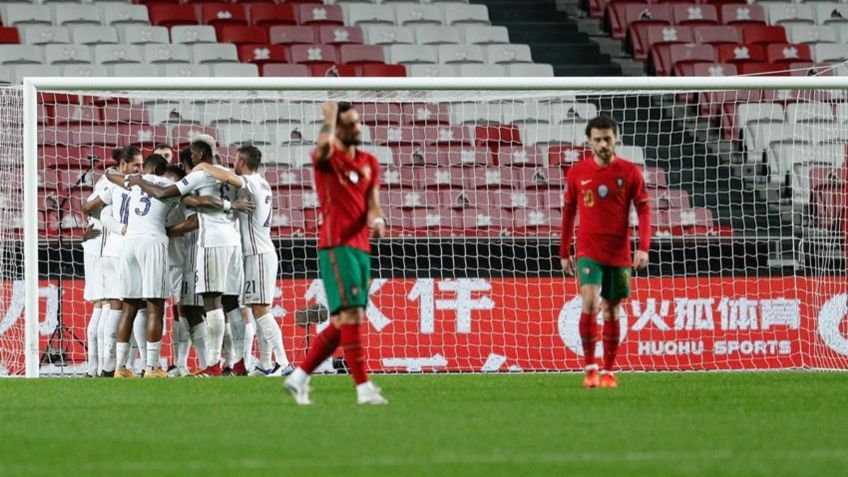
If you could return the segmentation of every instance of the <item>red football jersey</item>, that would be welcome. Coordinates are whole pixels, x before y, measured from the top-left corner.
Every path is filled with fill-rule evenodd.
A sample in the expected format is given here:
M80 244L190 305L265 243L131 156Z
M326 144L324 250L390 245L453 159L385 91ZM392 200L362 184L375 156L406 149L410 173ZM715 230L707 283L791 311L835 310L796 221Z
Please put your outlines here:
M578 258L590 258L602 264L612 266L628 266L632 264L630 241L631 231L629 220L631 202L636 205L645 204L639 208L646 208L649 198L641 169L636 165L617 156L608 166L599 166L591 156L570 169L566 177L565 208L576 206L580 221L577 232L576 254ZM569 257L571 233L564 228L560 256ZM640 241L639 248L646 251L649 244ZM640 228L640 240L647 236L649 242L650 232L643 234ZM564 224L566 219L564 212Z
M374 155L357 148L355 157L350 156L345 152L334 147L330 158L322 164L315 162L316 150L311 153L315 170L315 181L321 213L321 222L319 236L319 250L340 246L350 246L370 253L370 230L367 223L368 195L371 189L379 187L379 179L380 173L378 161Z

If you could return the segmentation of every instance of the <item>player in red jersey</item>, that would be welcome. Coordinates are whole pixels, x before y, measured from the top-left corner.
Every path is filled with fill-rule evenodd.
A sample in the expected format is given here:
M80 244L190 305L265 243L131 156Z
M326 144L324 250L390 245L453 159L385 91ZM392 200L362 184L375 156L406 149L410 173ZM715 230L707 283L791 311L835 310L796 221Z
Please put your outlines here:
M357 403L362 404L388 404L379 389L368 379L360 339L360 324L367 304L370 281L370 237L380 238L384 235L385 225L379 199L379 165L376 157L358 148L361 140L361 124L358 112L348 103L327 102L322 105L324 120L312 158L315 171L315 180L321 211L321 223L318 249L320 273L323 282L331 319L326 328L315 338L307 356L284 382L284 388L291 393L297 404L309 405L309 377L316 367L330 356L340 344L357 390Z
M561 246L560 250L561 264L566 274L570 276L577 274L582 300L582 312L579 325L586 371L583 387L618 387L613 372L620 335L619 320L621 300L630 295L630 268L642 269L647 266L651 235L651 215L646 185L640 168L615 154L615 149L618 139L618 128L614 118L600 116L588 121L586 133L593 155L571 168L566 176ZM629 215L631 203L635 205L639 220L639 247L631 259ZM603 370L599 372L595 359L595 348L598 332L596 316L600 310L603 314ZM571 248L575 219L579 211L580 225L577 232L576 263L571 254Z

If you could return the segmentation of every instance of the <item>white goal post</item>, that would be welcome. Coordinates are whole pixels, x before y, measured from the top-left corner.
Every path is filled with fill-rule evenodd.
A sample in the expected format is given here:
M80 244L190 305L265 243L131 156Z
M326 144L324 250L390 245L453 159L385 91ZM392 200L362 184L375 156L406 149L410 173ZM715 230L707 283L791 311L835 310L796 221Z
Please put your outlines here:
M131 94L139 91L150 97L160 92L174 98L182 92L190 94L238 91L266 95L271 99L285 99L288 92L303 93L317 103L320 96L345 100L352 95L357 98L355 102L374 101L385 101L392 97L386 92L422 92L418 96L412 94L398 100L409 102L461 102L466 96L471 103L481 97L486 102L509 101L519 92L534 100L547 101L558 95L569 98L579 96L610 95L610 103L627 95L651 97L649 109L662 102L662 97L685 105L684 96L715 92L750 91L803 91L848 92L848 77L717 77L705 78L683 77L596 78L178 78L25 78L23 84L23 246L25 291L24 310L24 342L22 347L25 358L25 376L39 377L40 339L38 325L40 317L39 288L39 139L40 118L39 95L43 93L99 94ZM781 361L780 351L781 333L774 334L774 344L768 337L751 341L751 352L736 356L740 347L750 346L744 339L724 339L721 354L715 349L718 338L708 337L701 341L701 346L711 347L713 354L740 361L728 369L759 369L762 362L762 369L789 368L848 368L848 343L848 339L825 335L821 330L799 330L799 339L810 340L804 350L792 348L792 353L801 353L798 357ZM633 349L634 361L622 364L622 368L640 370L663 369L676 369L673 363L679 363L679 369L725 369L711 364L701 365L690 353L682 352L681 347L697 349L699 340L693 330L675 321L689 319L674 316L676 312L665 310L665 314L658 310L652 317L646 311L641 318L633 318L643 326L656 326L655 339L644 339L644 343ZM780 306L785 297L781 294L756 296L750 285L746 285L751 297L744 291L723 301L716 295L710 312L719 313L719 306L725 306L721 320L732 320L743 327L733 330L745 330L744 319L733 313L745 313L747 304L735 302L741 300L753 300L758 318L766 307ZM439 360L445 361L445 354L435 346L420 349L420 356L380 356L379 366L386 371L428 371L453 370L452 366L442 367ZM560 367L546 364L562 358L556 353L537 361L538 365L512 364L510 360L523 353L515 348L513 357L508 353L479 351L488 357L482 365L476 362L457 365L459 371L474 370L479 371L556 370ZM786 197L766 197L763 203L766 208L773 206L785 212L787 226L797 225L798 217L808 217L811 212L804 208L801 216L797 205L793 206L791 189L795 185L790 183L789 201ZM699 130L683 131L702 142L714 140L715 134L723 134L721 125L703 126L704 119L696 114L679 119L680 127L697 126ZM695 290L708 285L710 278L704 278L702 282L682 276L679 270L668 272L656 271L656 285L658 291L662 285L679 279L681 295L685 299L684 289ZM554 316L560 315L559 328L561 339L529 340L529 346L537 347L543 345L568 349L579 354L576 349L571 349L562 327L570 323L564 318L567 306L561 310L550 310ZM755 153L745 142L753 139L746 135L742 139L734 138L743 149L733 156L741 160L726 165L743 175L763 165L756 161L752 163L746 160L744 153ZM790 178L790 171L776 171L771 168L759 174L767 178L759 177L745 197L759 197L758 183L766 190L778 189L784 184L782 175L772 185L769 181L770 174L786 172ZM640 309L650 306L663 306L664 300L669 302L669 307L682 306L672 295L640 298ZM413 296L408 287L416 288L419 297L424 285L430 286L429 293L450 288L442 283L425 283L420 281L405 288L398 285L405 298ZM823 303L832 295L824 293L815 305L816 309L827 308L831 314L845 313L845 304ZM734 237L721 237L712 233L707 234L714 243L725 243L733 241L753 241L754 226L746 234ZM464 342L464 336L459 336L455 343L452 337L450 347L471 349L483 346L476 342ZM763 332L770 326L774 329L782 324L777 321L755 321L752 329ZM814 94L797 102L824 102L833 107L847 98L821 100ZM702 270L705 277L732 277L733 272L722 272L718 264L715 271ZM525 286L551 286L544 281L545 285L533 285L499 284L501 290L513 289L517 294ZM715 260L736 260L736 252L715 252ZM799 273L793 271L786 274L800 287L814 286L812 281L798 282ZM836 321L829 325L839 334L841 316L833 318L823 318L820 314L818 321ZM740 276L740 283L754 282L761 278L754 270L750 275ZM809 134L826 134L816 130L816 119L811 114L804 127L812 125ZM646 124L634 126L632 138L643 138ZM718 204L700 203L703 208L720 208L733 203L731 199ZM558 243L558 232L552 230L544 246ZM428 327L422 333L433 333L432 323L422 324L425 320L419 316L417 326ZM769 142L766 138L764 154L769 154L780 142ZM832 267L820 274L844 276L844 272ZM697 99L689 101L689 107L701 107L706 100ZM379 355L381 350L391 352L387 345L378 344L377 349L370 352ZM831 234L826 237L832 247L841 239ZM523 334L507 325L502 334ZM848 129L848 124L826 123L834 128ZM512 298L510 312L518 308L521 302ZM664 326L680 332L677 336L663 332ZM515 276L526 272L519 267L508 271ZM782 144L788 146L798 146L800 142L789 139ZM807 243L808 237L805 232L799 232L800 242ZM739 114L736 107L730 113L720 110L711 114ZM687 244L708 240L689 237ZM624 144L649 150L651 145ZM797 258L800 252L796 250L792 255L796 260L795 266L799 265ZM445 275L450 278L454 274L445 266ZM500 274L490 270L488 276L497 278ZM697 182L699 174L694 174L688 181ZM629 111L617 110L624 117L629 117ZM560 289L552 288L547 291L539 290L540 295ZM836 291L836 296L844 296L844 288ZM674 356L663 362L657 356ZM697 310L699 304L690 302L689 307ZM448 303L448 299L437 299L433 302ZM829 283L821 286L831 289L836 285ZM765 346L767 351L759 353L759 346ZM684 250L689 245L680 245L676 250ZM751 178L739 177L740 184ZM531 278L536 276L531 270L526 275ZM719 318L715 318L714 326L718 329ZM574 354L567 358L575 361L578 356ZM468 296L479 296L472 289ZM576 368L570 360L567 368ZM667 117L669 125L676 118ZM751 127L760 124L752 120ZM769 353L768 349L774 349L774 356ZM632 127L633 119L626 119ZM419 274L415 278L428 279ZM526 335L514 342L522 342ZM672 115L673 108L665 110ZM827 143L823 140L809 143ZM536 257L541 260L554 257ZM735 306L734 312L726 311ZM743 97L738 104L747 101ZM787 297L793 291L786 290ZM627 310L636 310L628 305ZM805 257L815 261L816 257ZM848 141L848 134L842 138ZM815 324L815 317L809 322Z

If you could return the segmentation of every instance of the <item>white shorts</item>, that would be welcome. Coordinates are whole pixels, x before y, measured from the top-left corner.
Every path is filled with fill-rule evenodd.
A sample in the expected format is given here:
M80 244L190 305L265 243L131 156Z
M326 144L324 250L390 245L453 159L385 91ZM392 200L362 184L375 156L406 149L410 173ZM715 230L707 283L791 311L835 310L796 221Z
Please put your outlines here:
M115 299L119 300L123 298L122 294L121 279L121 257L101 256L101 263L102 294L104 299Z
M226 295L240 296L243 283L243 274L241 248L237 246L221 247L199 248L197 252L196 267L197 276L196 277L195 292L199 294L208 293L218 293Z
M149 237L130 237L125 239L121 258L122 296L127 299L163 299L168 297L170 291L168 269L168 256L167 245Z
M99 301L103 299L103 282L101 266L101 258L99 254L88 253L84 253L84 269L85 275L84 296L84 300L89 301Z
M183 268L171 266L169 269L169 274L170 296L174 304L180 303L182 297L183 277Z
M272 304L276 290L276 280L278 264L277 256L275 252L268 252L262 254L244 256L244 284L241 302L245 305L259 304L264 305L268 305Z

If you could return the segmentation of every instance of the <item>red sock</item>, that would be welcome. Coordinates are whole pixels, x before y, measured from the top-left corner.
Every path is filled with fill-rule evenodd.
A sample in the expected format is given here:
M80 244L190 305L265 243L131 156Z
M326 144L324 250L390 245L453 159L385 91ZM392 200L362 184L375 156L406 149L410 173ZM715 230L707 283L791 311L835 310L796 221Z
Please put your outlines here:
M613 371L620 337L620 326L618 320L606 320L605 319L603 329L604 370L609 371Z
M358 385L368 381L360 340L360 324L344 324L341 328L341 345L343 349L344 356L355 384Z
M595 362L595 346L597 341L598 327L595 314L581 313L579 324L579 333L581 338L584 357L585 366L593 365Z
M318 366L332 354L339 345L341 335L340 330L331 324L315 337L305 360L301 363L300 368L304 370L307 374L311 374L317 366Z

